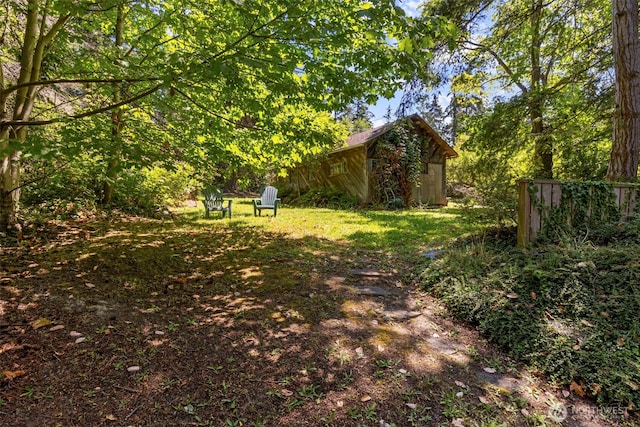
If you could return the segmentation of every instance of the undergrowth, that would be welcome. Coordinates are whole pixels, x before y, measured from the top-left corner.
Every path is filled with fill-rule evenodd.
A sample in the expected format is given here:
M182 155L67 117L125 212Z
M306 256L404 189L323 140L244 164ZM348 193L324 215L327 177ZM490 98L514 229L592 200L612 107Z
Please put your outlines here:
M640 242L640 221L636 220L624 225L612 224L581 237L564 237L560 243L532 246L526 250L515 246L515 230L488 233L452 243L442 258L432 261L422 273L421 280L429 291L443 301L453 315L473 324L492 341L506 349L512 356L538 370L576 394L591 396L602 405L621 405L633 408L640 406Z
M293 197L290 194L287 198L287 202L293 205L307 207L317 207L337 209L352 209L356 207L358 203L358 199L354 196L348 194L342 190L334 188L321 187L321 188L310 189L298 197ZM286 197L285 193L282 197Z

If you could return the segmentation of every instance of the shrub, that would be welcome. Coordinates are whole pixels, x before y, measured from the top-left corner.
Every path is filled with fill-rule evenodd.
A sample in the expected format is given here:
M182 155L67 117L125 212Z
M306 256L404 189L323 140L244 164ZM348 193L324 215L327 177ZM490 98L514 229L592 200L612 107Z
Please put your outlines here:
M25 187L22 193L21 203L33 213L42 213L60 216L73 216L82 211L96 211L102 188L102 183L104 179L103 164L97 160L84 155L72 162L52 165L42 162L34 162L28 163L25 175L25 181L34 180L32 184ZM121 170L113 183L114 195L110 208L138 214L152 214L161 206L177 206L185 200L185 195L193 191L196 182L191 178L194 169L187 165L178 165L173 171L158 167L137 169L133 168Z
M196 184L191 177L192 167L182 165L171 171L158 167L143 169L129 169L121 172L114 184L115 191L112 206L122 210L140 214L148 214L163 206L177 206L183 203L187 194L192 193Z
M25 169L24 180L28 183L21 191L21 204L33 213L51 214L62 217L75 215L82 211L92 211L96 209L96 192L100 174L91 160L83 157L74 162L66 163L54 161L50 162L25 162Z
M451 244L443 258L431 261L420 277L425 287L443 301L453 315L474 325L493 342L499 344L514 357L542 371L561 384L568 386L572 383L602 405L618 404L637 408L640 403L640 320L637 315L640 310L640 243L637 239L640 223L633 221L625 235L618 230L615 240L608 240L609 244L599 246L587 241L575 241L570 245L538 245L527 251L515 246L515 235L507 241L499 235L478 236Z
M339 209L352 209L356 207L358 203L357 197L348 194L342 190L333 188L322 187L320 188L312 189L303 194L296 200L292 201L294 204L298 204L302 206L321 207Z

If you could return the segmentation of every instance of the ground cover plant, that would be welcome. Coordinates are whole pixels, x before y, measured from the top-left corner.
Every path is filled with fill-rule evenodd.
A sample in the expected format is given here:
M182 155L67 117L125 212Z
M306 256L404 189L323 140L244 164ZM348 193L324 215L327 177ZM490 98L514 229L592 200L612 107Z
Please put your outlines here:
M515 230L487 233L453 243L443 258L432 263L423 271L422 279L426 288L440 299L454 315L477 326L484 335L505 349L516 359L524 361L573 393L591 396L601 405L637 408L640 404L640 287L640 243L638 239L640 223L637 219L625 224L613 223L584 235L563 235L558 243L538 243L527 249L515 247Z
M250 199L236 198L232 221L214 215L205 220L203 208L177 210L163 220L124 216L26 223L20 241L3 241L0 254L0 425L84 426L88 425L321 426L557 426L551 411L559 402L589 408L592 404L574 395L567 397L487 344L475 331L450 321L443 307L419 289L414 272L440 254L439 248L451 238L478 231L481 224L465 222L459 208L403 211L352 211L283 207L276 217L253 217ZM562 425L633 425L630 419L603 420L593 413L576 411Z

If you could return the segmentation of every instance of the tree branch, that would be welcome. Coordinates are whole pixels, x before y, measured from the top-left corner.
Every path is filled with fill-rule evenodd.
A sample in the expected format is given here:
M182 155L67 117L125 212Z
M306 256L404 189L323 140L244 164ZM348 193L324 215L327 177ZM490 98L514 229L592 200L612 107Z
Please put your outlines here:
M245 126L238 122L229 119L209 109L200 103L196 101L180 89L174 87L173 90L181 95L190 102L199 108L211 115L224 121L235 126L240 127L247 129L264 131L265 129L260 128L255 126L251 127Z
M241 43L248 38L255 35L259 31L268 28L272 23L276 22L282 18L288 13L288 9L277 15L270 20L259 26L253 29L253 23L251 28L243 35L219 52L215 54L204 62L209 62L213 60L217 59L224 55L225 53L229 52L235 48Z
M1 95L6 95L12 92L14 92L23 88L34 86L44 86L57 84L70 83L82 84L87 83L126 83L149 82L156 82L162 80L158 77L150 77L146 78L115 78L111 79L107 78L97 79L66 79L46 80L42 80L12 85L0 92Z
M0 121L0 129L9 126L15 126L19 128L25 126L39 126L63 122L69 120L79 119L99 114L124 105L130 104L151 94L162 88L162 84L158 84L130 98L124 100L98 109L92 110L77 114L48 120L32 121L16 120Z
M155 24L141 33L136 37L135 41L131 43L131 46L123 56L127 57L134 51L137 44L144 36L150 33L157 28L165 21L164 17L158 20ZM153 47L157 47L166 43L179 37L180 36L175 36L166 41L158 43ZM167 16L169 17L176 13L177 9L173 11Z
M528 93L529 89L518 79L516 78L515 74L508 65L496 52L484 45L469 40L466 42L490 54L498 63L503 69L513 82L513 83L517 85L524 94Z

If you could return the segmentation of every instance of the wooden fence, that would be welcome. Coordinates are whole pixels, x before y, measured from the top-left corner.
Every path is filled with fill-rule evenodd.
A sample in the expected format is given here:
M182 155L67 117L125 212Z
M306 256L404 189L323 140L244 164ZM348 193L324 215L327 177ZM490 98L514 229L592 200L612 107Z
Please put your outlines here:
M523 246L530 242L534 241L544 225L551 208L561 206L563 181L547 180L518 180L519 195L518 218L518 244ZM615 196L616 205L620 210L622 220L626 219L636 211L639 185L629 184L611 184L612 191Z

